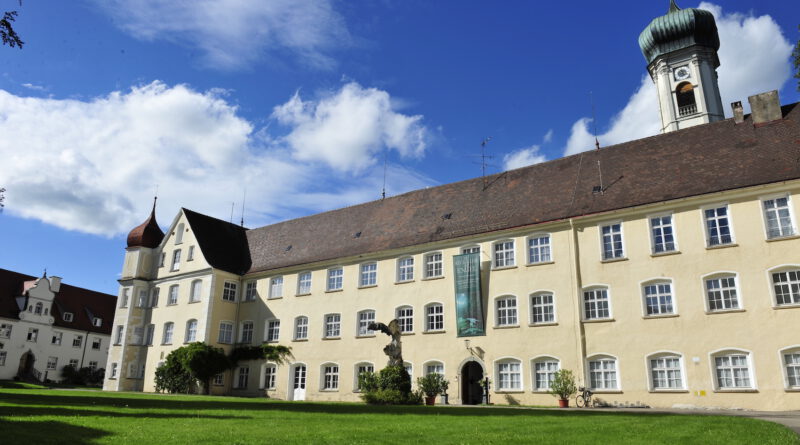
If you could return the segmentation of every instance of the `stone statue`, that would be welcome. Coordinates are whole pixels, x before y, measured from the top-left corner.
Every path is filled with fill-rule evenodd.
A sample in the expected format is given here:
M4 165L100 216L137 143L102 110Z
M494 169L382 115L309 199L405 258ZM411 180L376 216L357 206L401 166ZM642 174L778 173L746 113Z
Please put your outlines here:
M384 347L383 352L389 357L388 366L403 366L404 364L402 356L401 333L400 327L397 319L393 319L388 325L381 323L377 323L373 322L368 325L368 329L373 330L378 330L391 337L392 339L390 343Z

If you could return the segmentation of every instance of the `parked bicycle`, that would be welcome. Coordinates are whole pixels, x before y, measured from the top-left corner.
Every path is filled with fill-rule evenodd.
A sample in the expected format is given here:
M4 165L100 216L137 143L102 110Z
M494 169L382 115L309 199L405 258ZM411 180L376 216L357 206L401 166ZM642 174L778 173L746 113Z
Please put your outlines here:
M576 398L576 403L577 407L588 407L590 408L594 406L593 393L592 391L585 387L582 386L578 388L580 393Z

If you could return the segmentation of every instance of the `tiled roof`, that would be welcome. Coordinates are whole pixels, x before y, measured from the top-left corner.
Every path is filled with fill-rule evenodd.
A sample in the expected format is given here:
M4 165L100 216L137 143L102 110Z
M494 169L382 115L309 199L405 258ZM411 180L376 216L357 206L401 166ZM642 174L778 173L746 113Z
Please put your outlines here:
M754 126L750 118L737 125L730 119L624 143L494 175L411 192L397 196L253 229L246 232L252 264L249 271L256 272L445 240L675 199L800 178L800 108L793 104L783 107L784 120ZM220 232L208 238L220 237L217 246L232 250L224 240L228 235ZM604 193L593 193L593 188L600 185L598 162L602 173Z
M116 306L117 296L101 293L61 283L59 292L55 296L54 303L51 310L51 314L55 319L54 326L110 335ZM0 269L0 317L18 319L19 310L15 298L23 294L23 282L34 280L38 278L11 271ZM102 326L96 328L87 314L87 310L102 320ZM64 322L62 312L73 312L73 322Z
M251 266L246 234L247 229L227 222L192 211L184 208L183 210L195 236L205 259L212 267L240 275L245 273Z

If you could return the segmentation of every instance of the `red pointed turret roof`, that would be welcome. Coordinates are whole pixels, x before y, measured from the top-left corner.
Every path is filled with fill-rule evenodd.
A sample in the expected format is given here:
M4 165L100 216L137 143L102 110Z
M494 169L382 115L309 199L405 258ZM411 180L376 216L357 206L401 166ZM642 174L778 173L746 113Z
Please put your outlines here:
M158 246L164 237L164 233L160 228L156 220L155 210L156 206L156 197L150 216L140 225L131 230L127 238L127 247L142 247L153 248Z

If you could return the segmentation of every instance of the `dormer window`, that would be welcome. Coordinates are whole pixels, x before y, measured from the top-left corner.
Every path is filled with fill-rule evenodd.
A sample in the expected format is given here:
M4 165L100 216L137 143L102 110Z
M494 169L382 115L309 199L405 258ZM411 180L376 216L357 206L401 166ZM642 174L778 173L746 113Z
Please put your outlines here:
M97 327L101 327L102 325L102 319L98 317L94 317L92 321L93 326Z
M63 320L66 322L72 322L73 320L73 313L69 312L64 312L63 315Z
M691 115L697 113L697 109L693 84L689 82L683 82L676 87L676 96L678 107L678 113L680 117Z

